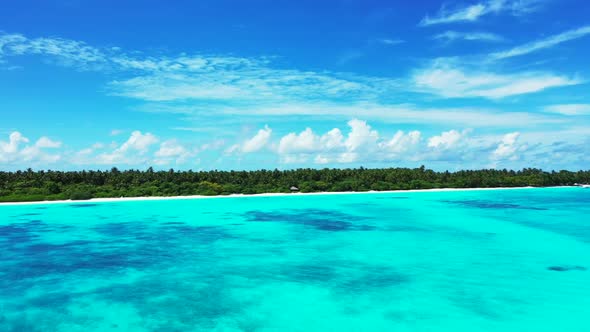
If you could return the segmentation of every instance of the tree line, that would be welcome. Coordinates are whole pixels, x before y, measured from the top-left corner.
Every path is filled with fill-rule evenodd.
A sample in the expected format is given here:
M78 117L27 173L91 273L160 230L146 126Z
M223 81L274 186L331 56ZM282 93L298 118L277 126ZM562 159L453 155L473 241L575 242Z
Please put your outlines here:
M69 199L80 200L95 198L157 196L212 195L274 193L290 192L293 186L304 192L369 191L445 188L508 187L531 186L539 187L546 186L572 185L576 183L590 183L590 171L556 171L548 172L533 168L526 168L522 170L501 170L491 169L436 172L423 166L419 168L347 169L316 169L233 171L176 171L172 169L165 171L156 171L151 167L144 171L136 170L120 170L114 167L109 171L32 171L0 172L0 202L59 200Z

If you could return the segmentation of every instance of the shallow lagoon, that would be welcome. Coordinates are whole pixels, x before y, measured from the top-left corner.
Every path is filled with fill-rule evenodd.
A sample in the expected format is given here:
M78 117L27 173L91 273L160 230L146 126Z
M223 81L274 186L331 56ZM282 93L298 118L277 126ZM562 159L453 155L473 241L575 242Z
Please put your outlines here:
M279 197L241 197L237 198L0 206L0 331L415 331L588 331L590 317L590 190L577 188L476 191L374 193L342 195L294 195Z

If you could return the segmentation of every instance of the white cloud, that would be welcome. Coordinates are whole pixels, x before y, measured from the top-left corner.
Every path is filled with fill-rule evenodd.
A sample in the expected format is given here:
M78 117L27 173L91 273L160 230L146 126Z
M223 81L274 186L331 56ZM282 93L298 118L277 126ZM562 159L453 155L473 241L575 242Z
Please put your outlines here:
M84 69L92 69L102 67L108 60L107 55L101 50L90 46L83 42L58 38L35 38L31 39L19 34L2 34L0 37L0 56L33 55L39 55L48 56L56 59L58 64L70 66L75 66Z
M171 101L208 100L216 102L267 103L281 103L291 100L326 100L338 98L350 99L360 97L369 98L392 90L396 84L394 80L355 76L348 74L326 73L271 68L264 63L252 63L237 64L227 63L213 67L208 67L198 72L191 72L179 69L175 71L153 72L127 79L114 81L109 84L109 89L113 95L121 96L148 101Z
M98 142L89 147L79 150L75 152L69 156L68 162L78 165L91 164L95 164L96 160L94 154L98 150L104 149L106 146L102 143Z
M86 156L91 155L94 151L94 149L90 148L85 148L81 150L79 150L76 154L79 156Z
M554 105L548 106L544 110L548 112L561 114L570 116L579 115L590 115L590 104L562 104L558 105Z
M108 62L108 67L127 72L121 79L112 82L108 85L110 94L152 102L142 106L141 110L149 112L165 112L186 115L245 115L249 116L332 115L348 119L358 116L368 119L386 122L432 124L439 123L472 127L506 125L506 117L526 126L556 121L546 115L527 113L506 113L501 110L475 109L471 107L450 109L438 108L423 108L408 104L395 105L390 102L403 93L419 91L452 98L479 97L494 99L541 91L548 88L579 83L575 78L543 72L530 72L511 74L487 72L474 66L470 69L438 60L432 66L414 71L409 83L389 78L360 76L344 73L304 71L274 68L268 59L191 55L182 55L175 57L141 57L138 53L126 54L121 49L99 49L101 56L81 56L81 61ZM0 35L3 50L14 53L43 51L39 54L62 54L73 54L89 45L79 42L56 39L50 42L46 38L38 42L20 35ZM85 54L97 52L88 50ZM112 134L120 134L115 129ZM42 47L30 45L47 45Z
M366 98L390 91L396 86L396 82L390 79L366 77L342 73L320 72L275 68L265 58L244 58L229 56L182 55L175 57L142 57L136 53L132 55L124 53L121 49L92 48L83 42L56 38L30 38L20 35L0 35L0 57L31 54L59 59L59 64L75 66L87 69L109 69L125 72L130 75L108 83L108 90L113 95L155 102L197 100L247 102L283 102L287 100L304 100L341 98L348 99L358 97ZM382 43L392 45L402 41L393 39L381 39Z
M329 158L326 157L322 155L317 155L314 159L314 163L317 164L326 164L330 162Z
M488 0L464 7L460 7L452 9L444 6L439 10L439 13L432 17L427 15L420 21L420 26L427 26L439 24L445 24L461 22L474 22L478 20L482 17L491 14L498 14L502 12L508 12L513 15L519 15L527 13L536 9L541 1L537 0Z
M320 136L314 133L310 127L298 134L290 133L281 138L277 152L280 156L283 163L302 163L311 160L316 164L337 163L348 163L365 160L392 159L415 148L421 140L421 134L417 131L412 131L406 134L399 130L391 140L384 140L365 120L353 119L348 122L349 131L345 138L340 129L335 128Z
M470 158L470 151L491 153L499 147L499 139L482 141L461 131L454 131L463 136L452 144L455 133L447 132L428 138L418 131L404 132L399 131L392 136L381 136L365 122L355 118L386 123L450 126L446 128L495 127L510 130L557 124L561 125L574 121L562 115L587 114L587 105L578 104L549 106L545 111L558 114L516 112L467 106L452 108L421 107L411 104L394 104L406 99L405 92L423 92L449 98L463 98L478 97L495 99L542 91L549 88L581 83L579 79L547 72L501 72L491 61L479 63L439 60L412 73L408 81L321 71L289 70L273 64L267 59L191 55L147 57L117 49L97 49L80 42L47 38L30 39L20 35L0 35L0 57L35 54L59 59L58 63L85 68L107 68L117 70L120 78L109 85L111 94L153 102L145 106L155 111L179 113L185 118L220 115L229 121L242 118L228 115L260 117L306 115L332 119L351 119L348 130L333 129L325 133L316 133L310 128L284 136L277 142L271 142L271 129L266 127L244 142L228 147L227 152L255 153L264 149L277 152L286 160L294 162L311 161L321 163L384 160L414 160L446 156ZM173 162L185 153L196 154L200 148L191 149L173 140L164 141L157 148L158 138L151 134L135 131L126 143L109 147L95 146L79 151L93 158L96 150L104 149L98 157L102 164L115 163L137 164L163 160ZM456 19L475 20L493 12L525 12L532 1L481 1L476 5L445 12ZM521 55L588 34L585 27L504 52L506 57ZM486 40L495 41L498 36L484 32L463 32L449 31L438 36L442 39ZM26 138L16 136L0 144L0 150L6 156L5 150L23 151ZM34 155L37 142L39 150L58 146L59 142L41 139L26 150L26 155ZM399 43L395 38L369 41L391 45Z
M405 42L404 40L398 39L384 38L380 38L382 39L377 39L377 43L378 42L385 45L391 46L401 44Z
M141 153L145 153L150 146L157 143L159 139L150 133L142 134L141 131L133 131L130 137L126 142L122 144L118 151L125 152L129 150L136 150Z
M45 137L41 137L34 145L40 148L57 148L61 147L62 143L58 141L54 141L44 136Z
M320 136L314 133L311 128L307 128L299 134L294 133L290 133L282 137L279 142L277 151L281 156L282 163L299 163L306 162L309 158L311 154L318 153L344 153L350 149L350 144L356 144L357 137L353 137L353 142L349 139L345 140L340 129L335 128ZM316 156L315 162L328 161L327 157ZM356 124L356 120L351 120L349 124Z
M421 132L417 131L411 131L406 134L404 131L398 130L391 140L381 143L381 147L383 148L384 152L388 157L388 159L397 159L402 157L407 153L413 153L418 147L421 141L422 137Z
M151 133L144 134L140 131L135 130L130 136L129 139L111 152L104 152L95 157L96 164L105 164L109 165L122 164L137 164L144 163L150 159L144 155L147 153L151 146L159 142L159 139Z
M216 140L206 143L202 144L199 148L198 150L200 151L209 150L218 150L222 148L226 143L225 140L221 139L216 139Z
M155 163L159 165L168 164L173 161L177 164L183 163L189 158L195 155L196 153L190 151L176 140L175 139L171 139L161 143L160 148L156 151L154 155L156 158Z
M186 155L188 152L186 148L178 143L176 140L173 139L162 142L159 149L155 154L156 157L176 157Z
M321 146L324 147L325 150L330 151L338 149L343 146L343 143L344 137L342 133L339 128L334 128L322 136L320 139Z
M301 134L291 133L281 138L278 149L279 153L289 153L308 152L315 151L318 147L320 138L316 135L313 132L310 128L306 128Z
M433 36L433 39L438 40L449 43L459 40L474 41L500 42L505 40L504 38L496 34L491 33L487 32L463 32L451 31L447 31Z
M551 36L547 38L519 46L506 51L499 52L491 54L490 57L497 60L524 55L544 49L549 48L564 42L580 38L590 34L590 26L586 26L571 30L570 30L560 34Z
M292 133L283 136L279 143L279 147L276 151L282 164L302 164L311 162L317 164L344 163L369 164L377 162L388 162L392 161L418 163L460 163L466 168L479 167L489 167L491 160L493 168L502 163L520 161L526 152L530 152L530 144L519 142L520 133L516 132L503 135L490 134L486 135L474 136L472 129L458 130L453 129L423 139L423 134L417 130L406 132L398 130L390 139L381 135L363 121L356 119L348 122L350 128L345 140L339 129L335 128L323 135L315 134L311 128L307 128L298 134ZM325 144L331 136L336 137L335 144ZM359 136L364 138L359 142Z
M412 79L414 84L419 90L439 95L443 97L459 98L472 97L480 97L492 99L497 99L511 96L538 92L549 88L573 85L581 83L578 79L541 72L527 72L515 74L500 74L463 68L453 63L454 61L436 60L429 67L415 72Z
M196 77L182 74L166 73L160 73L147 76L142 76L120 81L114 81L109 84L113 95L122 96L149 101L167 101L197 99L215 99L222 100L242 98L247 91L241 89L229 83L219 79L224 79L216 74L210 74ZM229 80L231 77L225 77Z
M0 151L4 154L12 154L18 151L20 143L27 143L30 141L19 132L14 132L9 135L9 139L8 142L6 142L0 141Z
M478 127L510 127L515 125L522 126L534 126L542 124L553 124L562 122L562 120L542 114L523 112L506 112L501 109L485 109L468 106L457 108L421 108L411 104L385 105L374 103L353 103L349 104L331 103L298 103L296 104L284 104L279 106L256 105L245 107L223 107L218 109L218 113L227 117L234 115L258 116L266 118L270 117L295 116L310 116L348 119L359 116L369 120L391 123L428 124L443 124L455 126ZM194 114L199 114L200 110L196 109ZM427 92L424 88L420 90Z
M356 119L348 121L348 124L351 129L344 144L349 152L355 152L361 149L366 151L374 148L379 137L379 135L377 131L371 129L371 126L368 125L366 121Z
M463 139L470 133L469 129L462 132L459 132L455 130L449 130L451 131L444 132L440 135L429 138L428 143L428 147L438 149L443 149L443 150L452 148L458 145L462 139Z
M520 156L518 153L526 150L526 145L521 145L517 142L520 135L520 132L515 132L504 135L501 142L498 145L496 149L492 152L491 159L495 161L509 160L512 161L518 160Z
M492 12L491 8L485 4L481 3L477 4L455 10L454 11L450 11L443 7L438 14L434 17L430 17L428 16L424 17L420 23L421 26L425 26L438 24L449 23L460 21L475 21L482 16Z
M246 153L250 153L258 151L264 148L268 143L270 139L273 130L266 126L264 128L259 130L256 135L249 139L244 142L238 148L240 152ZM230 148L231 152L235 151L237 149L234 147Z
M68 161L73 164L82 165L106 165L113 166L132 165L153 166L178 165L185 164L191 162L196 163L200 160L194 158L200 151L219 149L225 142L218 140L202 144L198 147L194 144L184 144L173 138L162 141L159 145L155 146L161 139L150 133L143 133L140 131L133 131L129 138L124 142L119 144L115 143L106 146L101 143L94 144L90 147L78 151L71 155Z
M27 165L50 164L56 162L61 159L61 154L51 154L44 151L48 148L55 149L61 147L61 143L59 142L53 141L46 137L42 137L32 145L27 145L30 141L19 132L14 131L9 136L8 141L0 141L0 163L8 165L23 165L26 161Z

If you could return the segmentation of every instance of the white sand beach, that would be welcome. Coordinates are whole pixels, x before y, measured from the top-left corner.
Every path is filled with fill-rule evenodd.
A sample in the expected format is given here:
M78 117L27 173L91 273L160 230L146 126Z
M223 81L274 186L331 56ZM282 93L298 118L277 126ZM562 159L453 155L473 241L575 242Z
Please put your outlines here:
M273 193L251 194L237 194L225 195L205 196L201 195L181 196L160 196L138 197L101 198L95 198L88 200L65 200L45 201L23 202L6 202L0 203L0 206L21 205L56 204L66 204L95 203L138 201L180 200L205 199L237 198L238 197L274 197L278 196L325 195L342 195L365 194L384 194L418 192L435 192L458 191L475 191L498 190L522 190L540 188L545 187L534 187L528 186L526 187L504 187L482 188L446 188L424 189L401 190L387 191L369 191L355 192L351 191L343 192L325 192L303 193L298 192L294 193ZM571 186L550 187L553 188L567 188Z

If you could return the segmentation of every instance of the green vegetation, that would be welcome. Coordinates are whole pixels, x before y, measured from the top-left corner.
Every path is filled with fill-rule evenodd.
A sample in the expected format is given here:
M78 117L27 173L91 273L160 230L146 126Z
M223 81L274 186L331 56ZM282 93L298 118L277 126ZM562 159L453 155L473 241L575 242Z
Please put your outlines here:
M207 195L248 194L289 192L291 186L296 186L303 192L338 191L400 190L413 189L448 188L500 187L571 185L575 183L590 183L590 171L568 172L570 171L547 172L537 169L524 169L520 171L488 169L484 170L449 172L436 172L422 167L416 169L398 168L376 169L300 169L296 170L218 171L197 172L189 171L155 171L151 168L145 171L134 170L120 171L115 168L109 171L88 171L72 172L50 171L35 171L0 172L0 202L55 200L81 200L93 198L153 196Z

